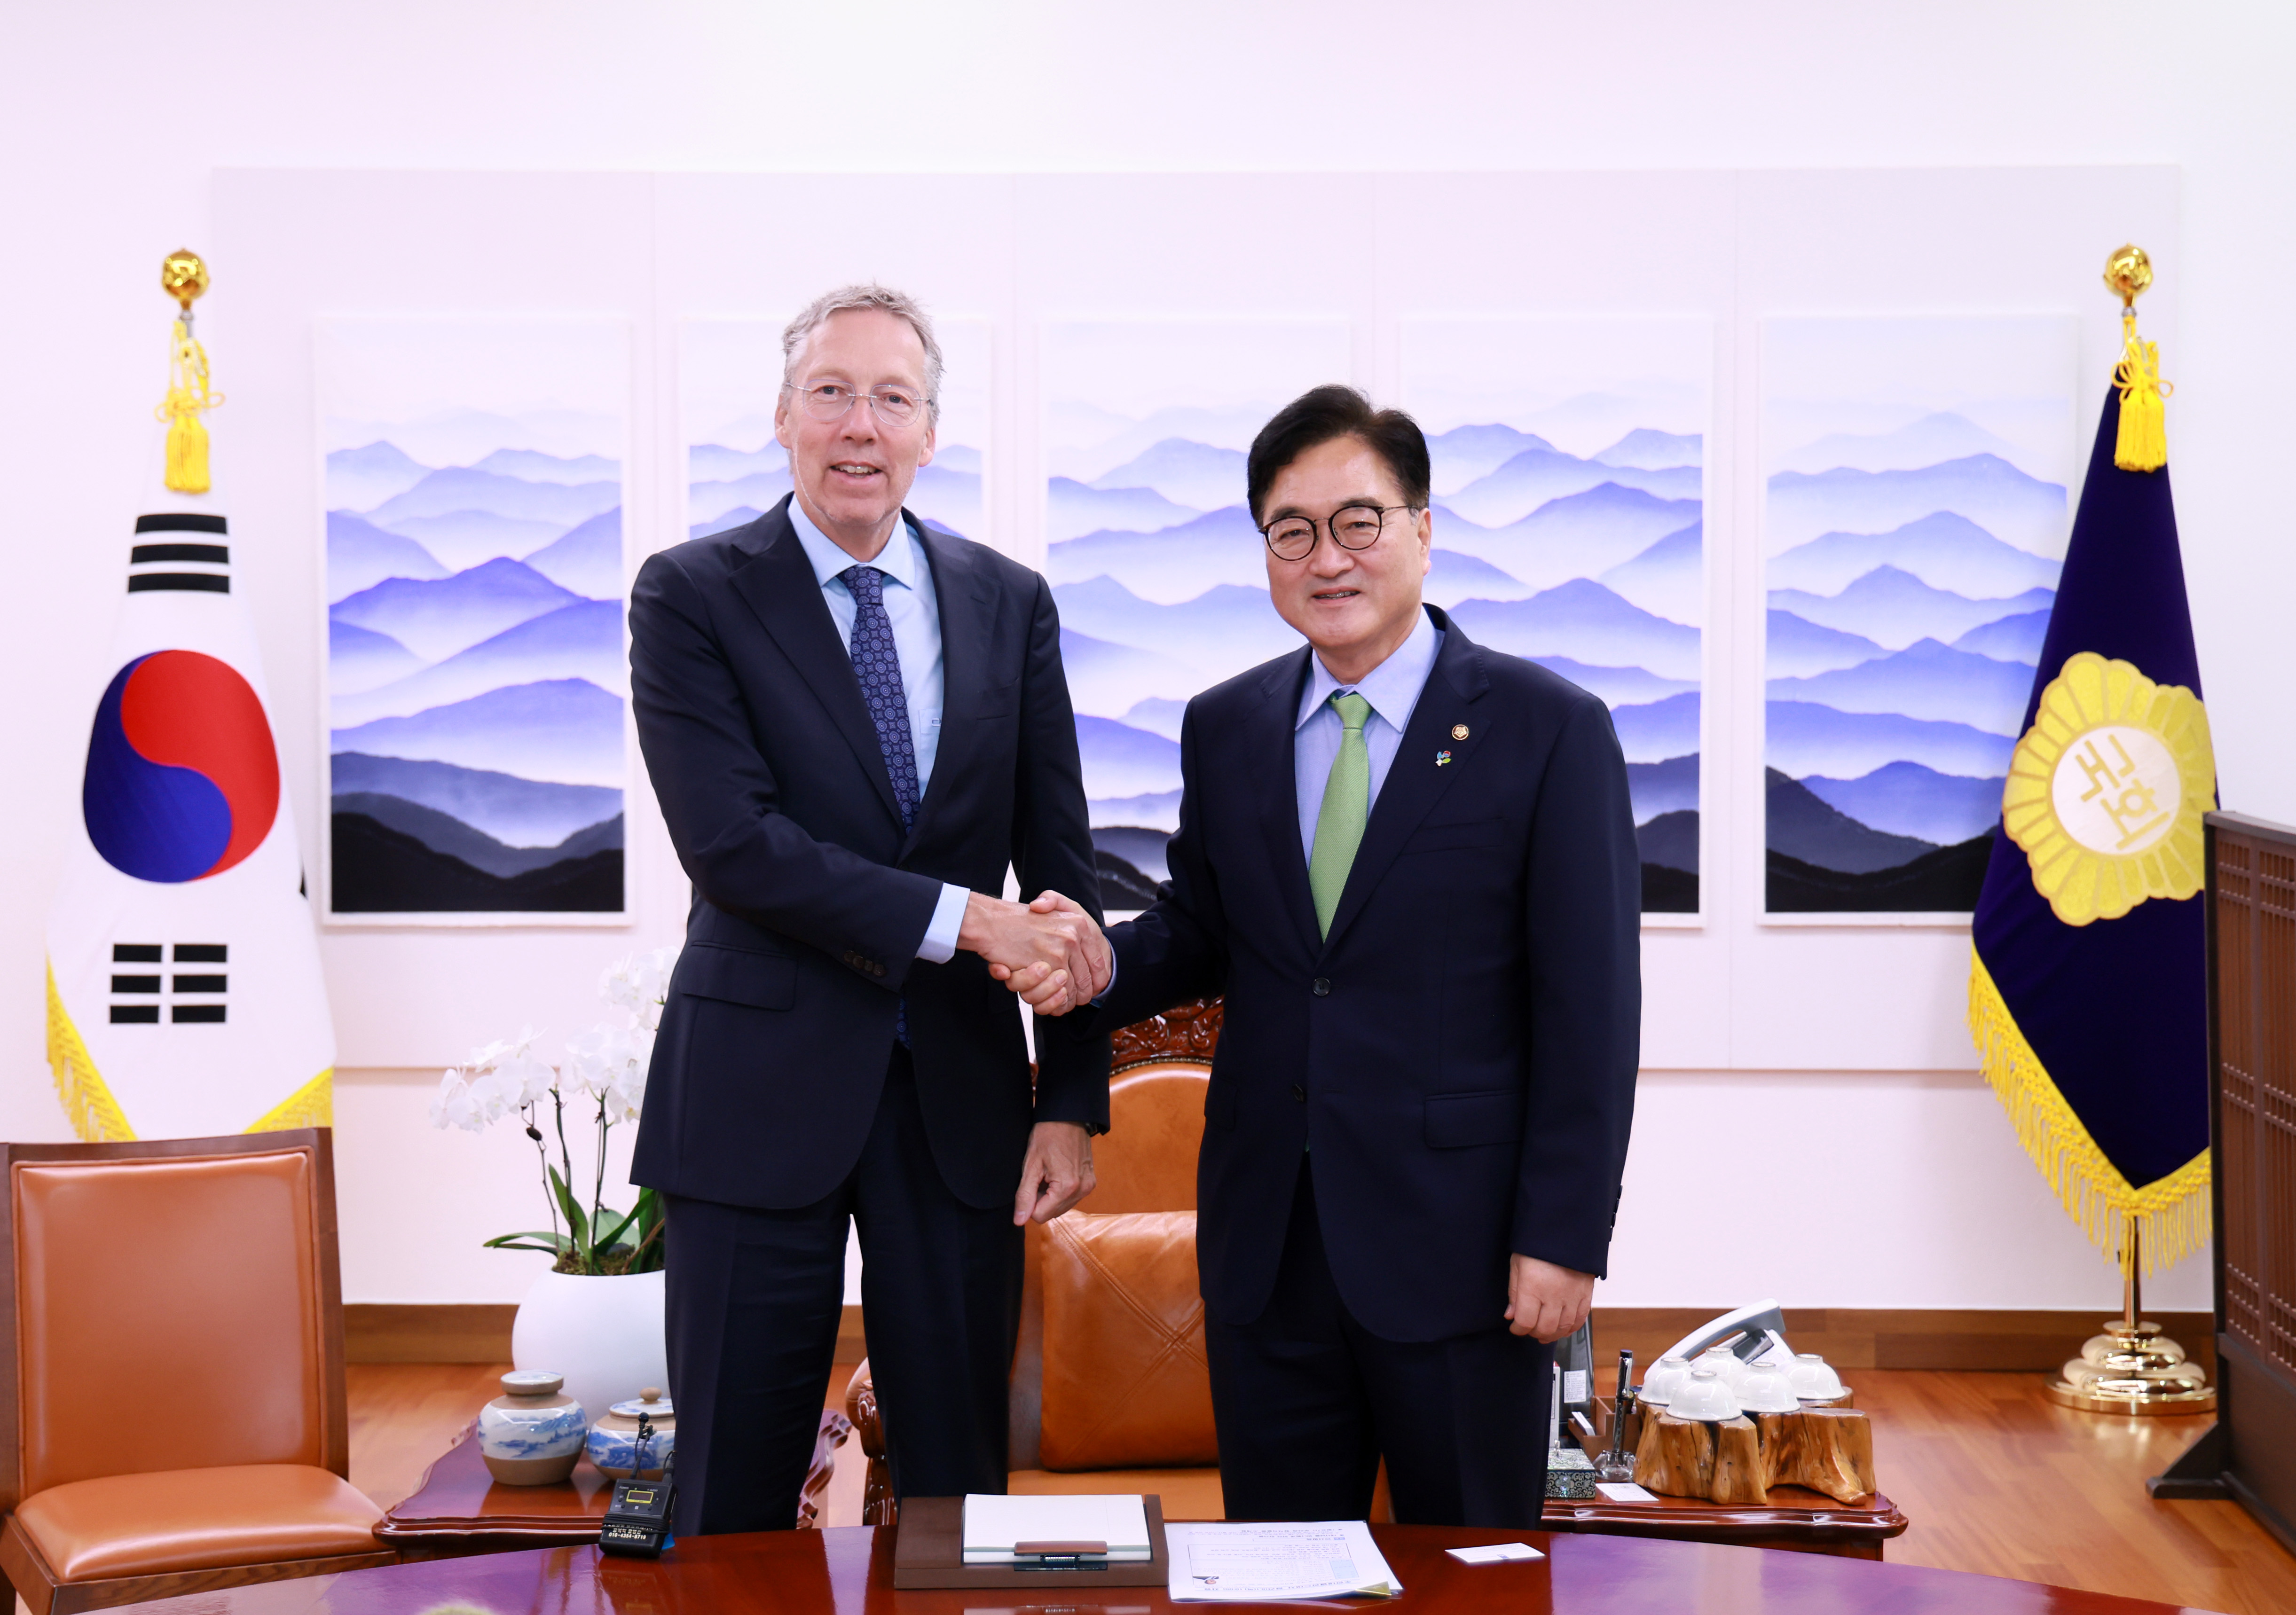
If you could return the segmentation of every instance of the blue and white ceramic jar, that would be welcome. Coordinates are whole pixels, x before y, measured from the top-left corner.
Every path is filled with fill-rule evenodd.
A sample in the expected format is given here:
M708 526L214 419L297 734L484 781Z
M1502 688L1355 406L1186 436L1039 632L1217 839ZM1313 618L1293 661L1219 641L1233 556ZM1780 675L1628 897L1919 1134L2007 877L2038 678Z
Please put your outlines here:
M658 1480L668 1463L675 1442L675 1416L672 1402L655 1387L644 1388L640 1399L613 1403L607 1415L598 1421L588 1434L586 1453L593 1464L611 1479ZM642 1417L647 1431L643 1471L639 1468L638 1444Z
M503 1395L488 1403L480 1413L477 1433L482 1459L497 1483L523 1486L548 1485L565 1481L583 1452L587 1418L580 1404L562 1393L562 1375L545 1370L517 1370L502 1375Z

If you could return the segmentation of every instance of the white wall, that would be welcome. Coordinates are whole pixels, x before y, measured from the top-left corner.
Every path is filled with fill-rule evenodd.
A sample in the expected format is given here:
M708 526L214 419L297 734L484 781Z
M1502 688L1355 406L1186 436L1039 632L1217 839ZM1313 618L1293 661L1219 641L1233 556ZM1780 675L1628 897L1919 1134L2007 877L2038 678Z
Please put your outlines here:
M0 808L11 850L0 875L0 1045L19 1052L0 1086L0 1132L38 1137L62 1130L40 1062L40 933L84 742L78 702L118 589L119 543L149 488L166 312L152 283L163 250L216 241L217 169L252 168L919 172L1634 169L2168 163L2178 168L2171 452L2226 805L2296 822L2296 775L2279 654L2296 553L2267 471L2287 454L2284 392L2296 329L2284 275L2296 240L2296 112L2278 81L2296 24L2279 9L2066 4L1529 6L890 4L857 17L849 8L503 0L481 8L413 0L392 9L223 3L192 14L102 3L10 13L0 53L0 217L10 221L0 284L12 364L0 396L0 475L11 497L10 578L24 605L0 646L0 676L21 692L9 734L22 783ZM1758 1039L1712 1064L1767 1063L1794 1073L1665 1071L1647 1081L1608 1300L1720 1305L1767 1289L1798 1305L2107 1305L2112 1278L2049 1198L1983 1086L1964 1070L1849 1071L1866 1025L1822 1004L1722 1004L1683 1012L1738 1018ZM532 1219L517 1138L433 1135L421 1111L445 1048L378 1052L338 1090L347 1296L359 1300L514 1299L536 1258L477 1250L476 1240ZM348 1055L456 990L330 942L329 964ZM456 1002L472 1033L556 1011L567 1025L608 941L524 938L569 985L553 1004ZM251 579L275 692L316 652L308 591ZM1896 980L1895 1014L1958 1068L1953 971L1925 955ZM1766 1243L1733 1243L1746 1148L1808 1171ZM256 374L234 366L229 287L258 285L263 266L224 262L202 324L234 412L265 409ZM1890 269L1910 283L1966 290L1988 273L1956 230L1910 229ZM284 758L306 840L316 831L316 731L283 725ZM910 245L899 217L840 216L832 200L781 225ZM562 284L578 284L600 256L583 228L562 229ZM2202 1305L2205 1276L2191 1263L2154 1289L2161 1305ZM401 221L383 215L363 249L387 265ZM1283 197L1269 197L1270 223L1297 223Z

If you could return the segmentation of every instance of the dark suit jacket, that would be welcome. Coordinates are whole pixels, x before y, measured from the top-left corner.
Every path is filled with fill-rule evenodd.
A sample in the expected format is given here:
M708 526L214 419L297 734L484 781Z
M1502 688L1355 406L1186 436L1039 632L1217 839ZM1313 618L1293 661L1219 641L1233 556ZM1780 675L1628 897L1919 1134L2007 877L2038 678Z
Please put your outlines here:
M672 841L694 889L685 945L670 982L636 1145L633 1181L695 1199L783 1209L817 1201L851 1171L869 1132L894 1043L897 1004L905 997L918 1089L936 1160L951 1191L982 1209L1013 1199L1032 1121L1064 1120L1106 1127L1108 1055L1105 1040L1066 1038L1047 1053L1034 1103L1018 1002L970 952L937 965L914 959L945 881L999 896L1009 861L1026 895L1054 888L1098 914L1097 880L1054 605L1043 578L981 545L919 526L936 587L946 687L937 761L907 835L863 694L784 503L747 526L658 553L641 568L630 603L633 698L641 744Z
M1631 1120L1639 1038L1639 861L1621 752L1603 702L1538 665L1477 645L1431 607L1447 636L1374 804L1327 941L1318 939L1300 837L1293 763L1295 719L1311 652L1305 647L1198 695L1186 708L1182 739L1185 792L1166 884L1152 908L1112 931L1119 972L1094 1024L1118 1027L1199 995L1226 995L1199 1169L1199 1269L1208 1307L1222 1323L1248 1324L1265 1308L1276 1273L1302 1151L1311 1144L1316 1202L1332 1276L1355 1318L1378 1336L1406 1342L1437 1340L1501 1324L1511 1251L1599 1274L1603 1270Z

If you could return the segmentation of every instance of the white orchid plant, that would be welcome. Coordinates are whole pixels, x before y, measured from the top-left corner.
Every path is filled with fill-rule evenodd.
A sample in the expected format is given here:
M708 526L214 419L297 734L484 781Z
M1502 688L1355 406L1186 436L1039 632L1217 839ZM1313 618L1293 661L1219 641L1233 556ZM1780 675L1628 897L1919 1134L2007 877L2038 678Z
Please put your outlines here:
M588 1276L657 1271L664 1265L661 1210L653 1190L643 1189L627 1215L606 1205L603 1195L608 1140L615 1124L635 1120L642 1106L649 1063L676 948L624 957L603 972L600 991L609 1004L627 1011L627 1025L601 1023L567 1040L563 1062L554 1067L535 1052L539 1037L529 1027L517 1039L499 1040L473 1050L464 1065L447 1069L429 1110L433 1126L477 1132L515 1114L537 1151L551 1227L500 1235L484 1242L487 1247L554 1253L555 1271ZM595 1163L592 1193L586 1207L570 1186L576 1176L564 1127L569 1103L595 1104ZM556 1137L557 1160L553 1161L545 1125Z

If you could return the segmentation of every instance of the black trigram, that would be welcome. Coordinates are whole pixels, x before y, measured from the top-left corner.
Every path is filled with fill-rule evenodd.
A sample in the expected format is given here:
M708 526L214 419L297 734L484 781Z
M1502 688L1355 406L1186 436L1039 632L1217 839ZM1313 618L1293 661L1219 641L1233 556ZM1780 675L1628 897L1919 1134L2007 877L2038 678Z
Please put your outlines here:
M176 943L169 949L158 943L118 943L113 946L110 1014L111 1024L159 1024L164 1006L172 1023L219 1024L226 1021L227 975L222 971L185 971L183 966L221 965L227 963L227 945L210 943ZM176 967L173 971L157 968L169 963Z

